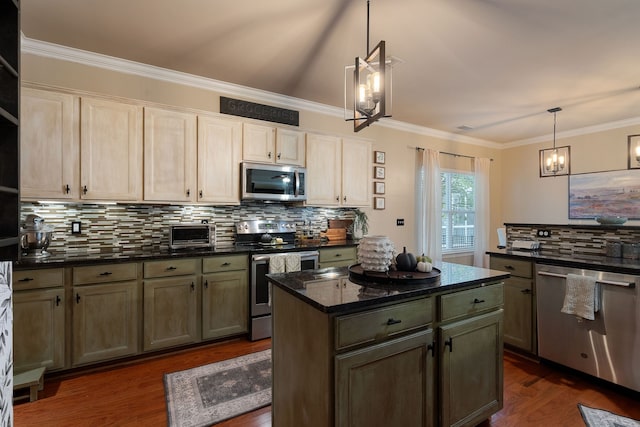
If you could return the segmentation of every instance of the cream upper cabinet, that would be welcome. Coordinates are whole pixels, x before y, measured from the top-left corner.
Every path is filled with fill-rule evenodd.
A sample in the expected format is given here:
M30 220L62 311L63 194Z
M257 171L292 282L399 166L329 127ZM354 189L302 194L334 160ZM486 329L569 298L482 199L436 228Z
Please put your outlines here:
M307 141L307 179L308 205L362 207L368 207L371 202L372 175L371 170L371 143L367 141L354 139L340 139L339 137L313 134L307 134Z
M236 120L207 116L198 116L198 135L197 139L198 163L198 189L197 200L201 202L234 204L240 204L240 163L242 159L242 123Z
M68 94L22 87L21 102L20 156L21 179L20 184L21 197L27 199L77 199L79 195L79 105L78 97Z
M341 141L339 137L326 135L314 134L307 134L307 145L306 149L307 161L307 205L340 206L341 174L340 165L342 164L341 155Z
M81 174L81 198L95 200L138 201L142 199L142 106L97 98L81 98L81 148L80 152Z
M145 107L144 112L144 200L148 201L181 202L192 202L196 200L196 115L177 111Z
M372 152L371 143L368 141L344 138L342 141L342 201L343 206L364 207L370 206L371 202L372 180Z
M243 123L243 160L248 161L267 163L274 163L303 166L305 165L305 132L290 129L278 128L250 123Z
M276 163L287 164L301 166L305 166L305 132L290 129L278 128L276 130L276 154L275 159Z

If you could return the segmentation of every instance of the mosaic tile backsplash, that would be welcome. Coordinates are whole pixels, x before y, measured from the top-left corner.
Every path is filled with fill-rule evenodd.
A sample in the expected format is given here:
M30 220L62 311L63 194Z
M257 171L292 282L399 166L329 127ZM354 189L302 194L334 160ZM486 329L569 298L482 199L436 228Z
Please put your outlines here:
M558 252L565 254L606 255L606 244L614 242L621 243L640 243L640 227L607 227L589 226L581 227L577 225L564 226L560 225L505 224L508 245L515 240L535 240L541 242L541 250ZM536 233L538 229L550 230L551 234L549 238L539 238Z
M235 206L210 206L188 205L182 206L152 205L69 204L63 203L26 203L21 204L21 217L23 221L29 213L45 218L45 223L54 226L52 240L48 249L51 252L83 252L92 253L120 251L133 251L149 249L169 249L169 225L185 223L200 223L202 219L216 225L217 247L233 245L234 241L235 223L242 220L253 219L278 220L295 220L302 226L305 221L310 221L312 232L317 233L326 229L329 219L352 219L354 209L346 208L323 208L253 202ZM71 234L71 228L74 221L81 222L81 234Z

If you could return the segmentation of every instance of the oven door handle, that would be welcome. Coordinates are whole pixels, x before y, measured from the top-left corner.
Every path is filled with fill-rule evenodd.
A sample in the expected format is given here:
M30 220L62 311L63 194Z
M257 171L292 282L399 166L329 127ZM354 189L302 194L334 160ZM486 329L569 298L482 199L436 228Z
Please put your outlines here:
M597 280L597 283L607 285L611 285L631 288L635 288L635 283L631 282L612 281L608 280ZM556 273L544 271L539 271L537 275L544 276L554 277L566 279L567 275L563 274Z

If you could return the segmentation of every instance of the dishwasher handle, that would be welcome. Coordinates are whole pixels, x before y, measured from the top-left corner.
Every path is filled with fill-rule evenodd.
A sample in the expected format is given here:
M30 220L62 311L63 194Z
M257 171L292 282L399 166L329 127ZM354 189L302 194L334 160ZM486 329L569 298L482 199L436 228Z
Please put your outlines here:
M596 284L597 283L607 285L611 285L624 287L631 288L635 288L635 283L631 282L625 282L605 280L597 280ZM536 274L543 276L555 277L560 278L566 279L568 275L556 273L541 270Z

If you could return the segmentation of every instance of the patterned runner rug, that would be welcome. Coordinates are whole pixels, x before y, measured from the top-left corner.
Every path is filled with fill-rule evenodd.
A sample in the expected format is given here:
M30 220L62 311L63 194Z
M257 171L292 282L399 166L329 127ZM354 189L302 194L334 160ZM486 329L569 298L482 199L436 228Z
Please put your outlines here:
M269 405L271 401L271 349L183 371L165 374L164 379L168 416L168 424L172 427L191 427L208 426L256 409Z
M591 408L581 404L577 404L585 423L587 427L640 427L640 421L635 420L615 414L609 411Z

